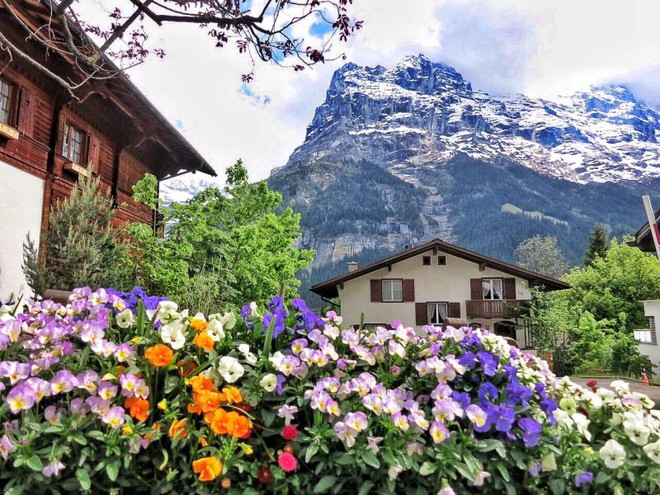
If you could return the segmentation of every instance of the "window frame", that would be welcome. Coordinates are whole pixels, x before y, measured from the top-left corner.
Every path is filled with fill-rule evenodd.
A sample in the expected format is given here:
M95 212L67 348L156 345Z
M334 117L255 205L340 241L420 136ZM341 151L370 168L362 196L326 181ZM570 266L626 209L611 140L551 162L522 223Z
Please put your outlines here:
M487 278L481 278L482 286L482 300L491 301L504 301L504 279L500 277L491 277ZM493 281L499 281L500 285L500 292L499 290L500 298L493 298L492 295L495 292L493 286ZM483 293L484 283L488 281L490 282L490 291L491 297L487 298Z
M445 307L445 314L447 314L447 318L449 318L448 313L449 315L449 302L447 301L427 301L426 304L427 311L427 315L429 314L428 310L430 305L435 305L436 307L439 305L444 305ZM443 321L435 322L431 321L432 319L427 316L427 320L429 320L426 324L433 325L443 325L444 323ZM436 313L439 317L440 313L441 312L437 312Z
M446 266L447 264L447 257L443 255L439 255L441 256L438 256L438 265L441 266Z
M67 161L85 167L87 162L89 143L89 132L75 122L67 118L64 123L61 148L61 154ZM69 130L71 129L79 133L80 137L80 148L78 154L78 160L76 160L69 154L70 150L70 145Z
M425 266L429 266L432 264L431 257L432 256L422 256L422 265Z
M386 303L399 303L404 302L403 285L403 279L399 278L395 279L389 278L391 279L381 279L381 302ZM394 299L394 290L392 289L389 291L392 298L390 299L386 299L386 288L385 290L386 283L390 283L393 288L393 282L398 282L400 290L400 299Z
M0 119L0 123L14 128L17 128L18 102L19 89L18 85L8 78L0 76L0 83L4 83L9 89L9 93L7 96L8 103L7 108L7 119L5 120Z

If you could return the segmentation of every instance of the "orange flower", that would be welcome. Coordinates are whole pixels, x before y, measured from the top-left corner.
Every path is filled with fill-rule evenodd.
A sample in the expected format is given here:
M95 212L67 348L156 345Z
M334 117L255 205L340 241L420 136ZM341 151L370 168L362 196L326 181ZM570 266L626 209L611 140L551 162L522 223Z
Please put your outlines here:
M199 442L202 447L207 447L208 445L208 444L207 440L203 438L199 438Z
M160 432L160 424L156 423L152 425L152 431L149 432L144 435L144 438L148 440L152 439L156 433Z
M214 342L207 332L201 332L194 337L193 342L196 346L208 352L212 351L214 346Z
M167 346L163 344L157 344L145 350L145 356L152 365L156 367L162 367L167 366L171 363L174 353L172 349Z
M220 405L222 398L220 392L204 390L199 393L193 393L193 399L195 404L201 408L202 412L206 413L215 411Z
M240 404L243 400L242 396L239 390L235 387L226 387L222 389L222 393L223 393L227 402L231 403Z
M189 379L189 383L192 385L194 392L200 392L206 390L211 391L215 390L213 383L213 381L201 374L193 377Z
M149 410L149 402L143 399L135 397L130 397L125 402L125 406L129 411L130 416L140 421L144 421L147 419Z
M187 417L182 420L175 419L172 423L169 429L168 433L171 439L183 439L187 437L187 432L186 427Z
M177 362L177 366L180 376L186 377L196 369L196 364L189 360L184 360Z
M208 327L209 326L208 322L207 322L203 320L192 318L190 321L190 327L196 330L197 331L201 332L205 331Z
M197 474L199 474L199 481L211 481L217 478L222 473L222 462L215 456L203 458L193 461L193 471Z
M250 421L244 416L236 412L232 411L232 412L227 413L225 420L225 426L227 430L228 434L235 438L241 438L247 435L250 431Z
M219 408L213 412L205 415L205 420L210 426L213 432L219 435L223 435L228 433L225 420L228 413L223 409Z

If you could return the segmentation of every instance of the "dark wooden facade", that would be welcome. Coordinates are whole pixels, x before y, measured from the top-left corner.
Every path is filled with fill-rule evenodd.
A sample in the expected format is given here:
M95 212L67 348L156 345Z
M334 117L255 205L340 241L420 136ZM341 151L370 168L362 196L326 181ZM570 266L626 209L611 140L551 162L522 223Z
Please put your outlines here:
M112 192L118 222L136 221L153 223L154 211L131 200L132 186L149 171L160 180L188 171L215 174L214 170L123 74L101 81L89 81L72 94L52 78L17 56L8 57L6 52L0 51L0 80L10 87L8 110L4 123L0 118L0 160L44 180L42 230L47 225L50 208L59 200L68 196L81 173L89 166L93 173L100 176L102 187ZM0 31L17 46L23 49L64 80L81 80L72 61L51 52L48 56L39 41L26 39L26 30L0 5ZM48 21L50 10L47 3L33 0L12 0L11 4L26 25L36 29ZM74 132L79 141L76 161L71 160L67 145Z

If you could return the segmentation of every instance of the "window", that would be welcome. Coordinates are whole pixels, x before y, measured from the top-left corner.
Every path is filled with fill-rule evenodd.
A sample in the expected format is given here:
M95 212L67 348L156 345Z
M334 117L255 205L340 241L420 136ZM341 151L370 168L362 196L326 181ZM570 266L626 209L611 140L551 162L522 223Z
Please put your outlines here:
M446 256L438 256L438 265L447 265Z
M646 343L654 345L657 345L657 340L655 324L655 317L651 316L652 317L648 317L649 321L649 329L638 329L634 330L634 338L641 343Z
M391 280L384 279L382 282L382 302L402 302L403 300L402 280Z
M13 111L14 87L9 83L3 79L0 79L0 123L11 125L13 124Z
M482 279L482 295L484 300L502 300L502 279Z
M428 324L441 325L448 315L448 307L447 303L427 303L427 314Z
M431 265L431 257L429 256L423 256L422 260L422 264L425 265Z
M78 128L68 123L65 126L64 136L62 148L62 154L70 161L74 163L84 165L86 134Z

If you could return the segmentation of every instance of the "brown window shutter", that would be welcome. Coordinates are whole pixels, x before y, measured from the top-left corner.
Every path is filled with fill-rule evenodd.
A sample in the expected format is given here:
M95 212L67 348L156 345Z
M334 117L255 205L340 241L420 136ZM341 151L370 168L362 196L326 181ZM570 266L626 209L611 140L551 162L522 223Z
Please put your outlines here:
M515 278L505 278L503 282L504 288L503 290L504 294L504 299L512 300L516 300L516 289Z
M416 325L428 325L427 310L427 305L424 303L416 303L415 305Z
M404 279L402 283L403 289L403 302L415 302L414 279Z
M87 167L91 168L92 172L100 173L99 159L100 157L100 141L99 137L94 134L89 134L88 148L87 161Z
M451 318L459 318L461 317L460 304L459 302L452 302L448 303L448 317Z
M34 122L34 118L36 103L34 95L31 91L24 87L20 87L20 91L17 122L18 129L24 134L31 137L33 134Z
M470 279L471 300L481 300L483 295L482 290L482 283L481 279Z
M371 302L382 302L382 283L380 279L370 279L371 293Z

